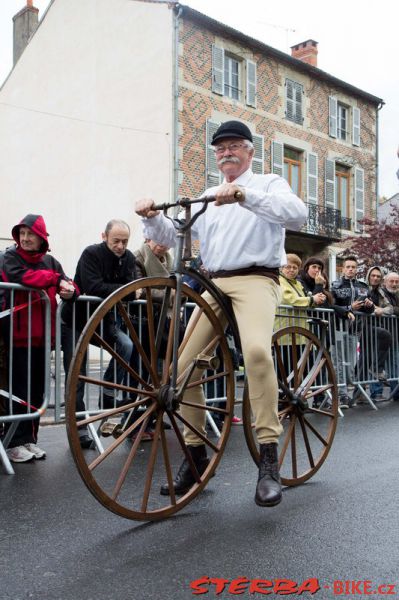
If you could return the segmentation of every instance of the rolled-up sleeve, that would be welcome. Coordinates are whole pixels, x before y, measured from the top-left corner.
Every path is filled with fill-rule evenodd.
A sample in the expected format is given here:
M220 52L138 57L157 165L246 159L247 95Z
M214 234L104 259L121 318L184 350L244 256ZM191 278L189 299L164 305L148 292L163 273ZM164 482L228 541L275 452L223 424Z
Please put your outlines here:
M150 239L160 244L170 247L174 247L176 243L176 234L172 223L162 214L158 214L157 216L150 218L142 218L143 234L145 239Z

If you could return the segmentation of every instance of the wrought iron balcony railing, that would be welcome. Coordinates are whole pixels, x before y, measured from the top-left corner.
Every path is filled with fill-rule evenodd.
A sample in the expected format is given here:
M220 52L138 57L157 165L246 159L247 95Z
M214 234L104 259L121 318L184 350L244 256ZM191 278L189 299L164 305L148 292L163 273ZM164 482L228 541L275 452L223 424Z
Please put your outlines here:
M340 210L335 209L310 203L306 203L308 210L308 220L302 230L313 235L334 239L341 239L342 235L342 229L351 230L351 218L343 217Z

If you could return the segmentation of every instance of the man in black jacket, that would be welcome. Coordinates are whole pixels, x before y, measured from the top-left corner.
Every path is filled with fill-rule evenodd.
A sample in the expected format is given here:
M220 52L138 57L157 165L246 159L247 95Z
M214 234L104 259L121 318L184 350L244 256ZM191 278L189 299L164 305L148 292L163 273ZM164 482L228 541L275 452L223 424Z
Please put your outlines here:
M331 284L331 292L333 296L335 305L346 311L349 320L349 324L347 342L345 346L349 352L349 356L344 357L342 354L342 345L344 341L339 334L344 333L337 329L336 342L336 350L337 354L335 363L338 377L339 386L339 398L341 408L347 408L353 404L352 399L349 397L347 387L343 364L345 360L350 363L349 370L349 379L352 380L354 368L357 360L357 349L358 337L356 333L356 324L354 314L355 311L370 314L374 311L374 305L370 297L368 287L366 284L356 279L358 267L358 262L356 257L351 255L346 257L343 262L342 277ZM346 315L339 315L343 317Z
M126 222L114 219L108 223L102 236L103 242L89 246L84 250L78 262L76 271L75 280L82 294L93 296L98 296L104 299L120 287L137 279L135 257L127 248L130 235L130 228ZM76 305L75 336L72 327L72 313L69 307L65 306L62 312L62 346L64 354L64 369L67 376L74 348L74 339L78 338L88 318L88 306L82 302ZM104 321L103 337L109 344L114 345L116 352L129 364L133 349L133 344L129 336L121 330L120 320L115 315L110 313ZM123 367L112 358L102 378L106 381L121 383L125 374ZM84 396L84 385L81 381L78 386L76 407L78 412L85 411ZM113 408L115 404L115 398L104 390L102 401L102 408ZM90 447L91 441L87 429L81 428L79 432L81 447Z

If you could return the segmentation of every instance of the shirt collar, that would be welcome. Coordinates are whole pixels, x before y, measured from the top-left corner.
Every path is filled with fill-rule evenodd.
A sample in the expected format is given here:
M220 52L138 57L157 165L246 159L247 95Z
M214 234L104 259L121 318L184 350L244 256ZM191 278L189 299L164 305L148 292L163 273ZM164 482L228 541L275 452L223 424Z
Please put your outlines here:
M248 184L251 179L253 175L251 168L249 168L231 183L244 186L248 185ZM227 183L225 179L223 183Z

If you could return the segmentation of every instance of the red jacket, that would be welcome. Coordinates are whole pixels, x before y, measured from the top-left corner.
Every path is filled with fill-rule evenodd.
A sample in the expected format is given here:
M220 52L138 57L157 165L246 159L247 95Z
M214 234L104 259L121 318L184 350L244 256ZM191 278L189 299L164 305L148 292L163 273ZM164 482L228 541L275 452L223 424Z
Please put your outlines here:
M6 249L4 256L2 280L44 290L50 299L51 321L51 337L53 346L55 337L55 320L57 305L56 295L59 291L60 280L70 281L66 276L60 263L54 258L47 254L49 248L48 239L45 223L42 216L29 214L17 225L12 230L12 234L17 246ZM44 301L39 300L35 302L41 296L37 293L33 292L31 296L31 343L33 347L44 346L44 326L45 310ZM28 340L29 313L27 306L19 310L15 310L13 318L13 342L16 347L26 347ZM38 252L27 252L19 246L19 226L27 226L44 241ZM14 307L22 306L28 302L29 294L23 291L16 291L14 295ZM79 294L79 290L75 284L75 299Z

